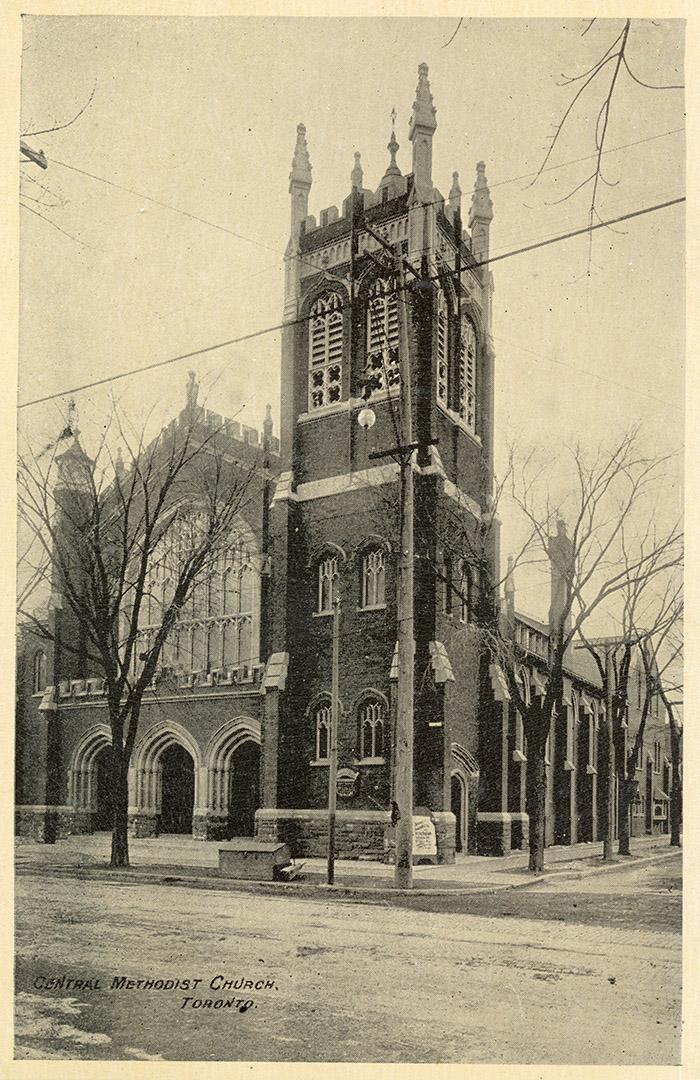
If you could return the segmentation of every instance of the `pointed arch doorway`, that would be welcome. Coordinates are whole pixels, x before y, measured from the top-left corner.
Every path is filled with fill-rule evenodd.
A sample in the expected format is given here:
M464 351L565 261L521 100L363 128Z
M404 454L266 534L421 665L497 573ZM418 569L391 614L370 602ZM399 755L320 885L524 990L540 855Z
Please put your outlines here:
M455 849L457 853L465 851L467 847L468 795L467 783L459 771L453 771L451 778L451 803L450 808L455 817Z
M92 831L110 831L114 825L115 789L113 775L113 758L111 746L104 745L96 757L94 765L95 781L95 805L92 824Z
M230 761L229 786L229 799L227 829L228 837L253 836L255 832L255 811L260 807L260 745L251 739L247 739L232 753Z
M159 831L166 834L184 834L191 835L194 809L194 762L188 751L178 743L173 743L162 752L160 760L161 776L161 807Z

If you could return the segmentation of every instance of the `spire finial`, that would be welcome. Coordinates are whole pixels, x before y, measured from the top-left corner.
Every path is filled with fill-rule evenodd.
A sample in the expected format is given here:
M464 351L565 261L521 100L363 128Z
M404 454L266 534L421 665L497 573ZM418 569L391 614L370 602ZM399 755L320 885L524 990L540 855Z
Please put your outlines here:
M192 411L196 408L199 388L199 384L196 380L196 372L191 369L188 373L188 380L186 388L186 408L191 411Z
M409 127L409 138L413 145L412 154L412 169L416 194L427 201L430 197L433 189L432 174L432 139L437 126L435 117L436 113L428 79L428 65L422 62L418 70L419 77Z
M387 148L391 154L390 162L385 175L402 175L396 161L396 155L399 148L395 132L395 123L397 114L395 107L393 107L390 116L392 124L391 135Z
M477 173L472 198L469 217L469 227L471 228L474 221L489 222L493 219L493 207L485 171L486 167L484 162L480 160L477 164Z
M76 439L80 432L78 424L78 418L77 405L75 399L71 398L68 403L67 414L67 429Z
M419 76L409 129L409 138L413 141L417 128L422 129L423 133L433 134L436 129L436 109L434 105L428 77L428 67L427 63L420 63L418 70Z
M354 190L362 190L363 186L363 172L361 162L361 156L359 151L355 151L354 156L354 166L351 173L351 188Z
M306 129L304 123L298 123L297 128L297 135L290 177L290 193L293 186L302 186L310 188L312 182L311 171L312 173L306 138Z
M459 173L455 170L452 175L452 186L449 193L449 205L453 211L457 211L460 206L462 192L459 183Z

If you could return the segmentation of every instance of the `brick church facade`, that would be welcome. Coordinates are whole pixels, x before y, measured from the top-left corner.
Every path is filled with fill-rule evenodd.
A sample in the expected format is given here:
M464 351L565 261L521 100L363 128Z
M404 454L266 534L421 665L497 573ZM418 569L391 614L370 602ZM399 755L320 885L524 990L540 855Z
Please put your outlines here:
M446 539L456 522L467 536L489 512L493 469L494 353L491 335L492 276L486 265L492 209L483 163L479 165L464 229L458 175L445 199L433 184L432 143L437 124L426 65L421 65L409 131L413 167L405 176L396 164L398 146L392 130L387 169L377 188L366 188L358 153L341 207L322 209L318 222L309 213L311 170L305 128L299 124L290 180L291 229L286 261L281 367L281 433L277 442L269 415L262 433L225 423L232 456L257 473L240 527L239 588L231 609L191 617L190 635L217 635L218 660L170 657L144 702L130 773L130 828L135 836L184 831L204 840L242 834L290 841L295 854L324 854L326 843L333 603L340 600L338 853L345 856L381 858L390 854L396 710L398 464L370 456L397 444L400 373L397 362L399 299L381 241L400 249L431 286L405 289L414 415L416 508L414 806L435 824L439 858L449 863L457 851L505 852L527 840L522 732L504 685L486 654L474 616L479 602L479 568L454 553ZM17 831L44 840L109 826L109 727L99 671L27 631L18 651ZM548 843L596 838L595 751L600 689L590 673L572 672L567 692L577 694L573 735L553 732ZM537 693L541 653L534 649L524 675ZM377 419L371 430L360 428L357 415L369 404ZM205 431L223 421L200 407L197 420ZM68 618L58 599L49 615L55 628ZM486 558L499 563L497 530ZM546 640L547 628L519 619L527 627ZM648 796L664 794L661 775Z

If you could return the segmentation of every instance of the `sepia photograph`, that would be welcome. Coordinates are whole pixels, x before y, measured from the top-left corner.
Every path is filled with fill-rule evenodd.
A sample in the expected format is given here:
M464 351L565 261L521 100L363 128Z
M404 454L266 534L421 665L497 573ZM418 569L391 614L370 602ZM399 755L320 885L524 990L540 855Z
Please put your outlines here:
M332 14L303 15L22 14L18 147L19 324L16 429L16 607L14 766L14 1064L76 1078L81 1062L178 1062L420 1065L614 1067L633 1077L643 1068L681 1066L683 905L686 22L679 18Z

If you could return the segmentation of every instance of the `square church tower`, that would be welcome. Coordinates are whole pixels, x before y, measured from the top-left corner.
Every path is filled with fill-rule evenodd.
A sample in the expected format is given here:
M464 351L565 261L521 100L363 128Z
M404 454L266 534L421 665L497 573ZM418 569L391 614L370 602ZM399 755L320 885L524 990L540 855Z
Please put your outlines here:
M417 274L407 275L406 300L415 452L415 633L414 806L435 821L441 859L449 861L456 850L473 849L476 812L500 807L489 763L500 770L501 746L490 748L487 731L494 704L476 618L482 587L498 557L492 530L484 547L482 522L489 516L493 465L494 352L490 333L492 278L487 266L492 208L483 162L478 164L466 229L462 221L461 192L456 171L446 200L435 186L432 173L432 146L437 124L426 64L421 64L410 123L412 170L404 176L396 161L399 148L392 123L387 170L376 189L365 187L359 152L341 208L323 208L318 221L308 213L312 176L305 126L299 123L290 179L291 229L286 258L281 400L281 472L270 507L269 659L264 682L262 808L256 816L259 836L291 838L300 852L323 854L327 824L333 598L340 599L340 699L338 745L339 855L379 855L390 846L396 712L397 558L400 536L397 463L370 456L400 443L399 298L390 253L398 247ZM369 404L377 419L370 430L358 425L358 414Z

